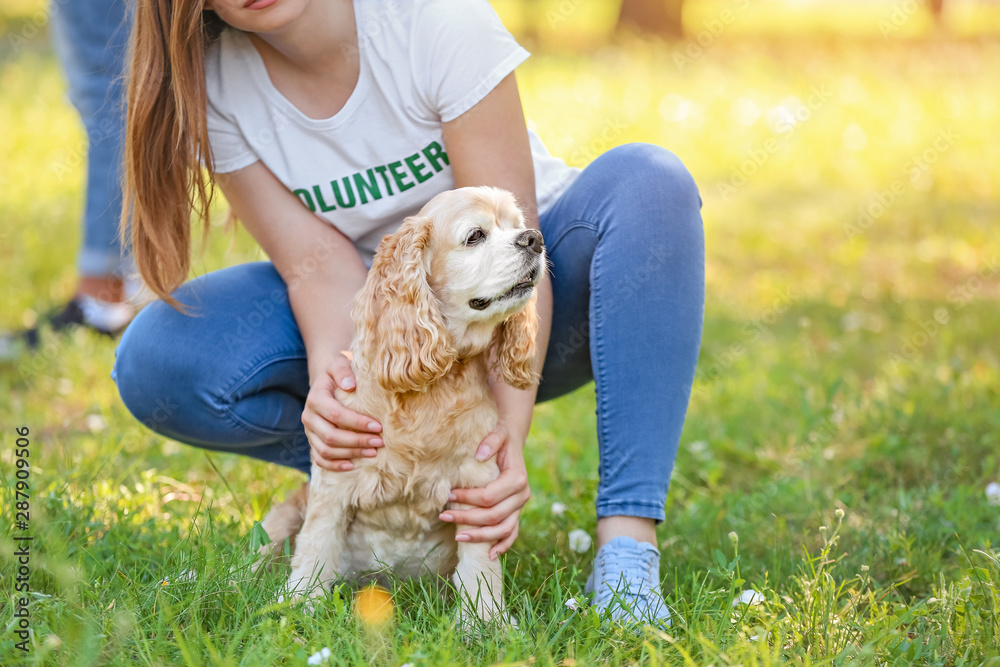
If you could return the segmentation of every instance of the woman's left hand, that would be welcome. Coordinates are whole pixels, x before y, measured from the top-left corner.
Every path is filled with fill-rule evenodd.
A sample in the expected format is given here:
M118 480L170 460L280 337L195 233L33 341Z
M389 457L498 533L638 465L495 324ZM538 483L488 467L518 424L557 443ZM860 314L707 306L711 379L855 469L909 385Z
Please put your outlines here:
M490 550L490 558L495 559L509 548L517 537L520 512L530 497L527 473L523 455L524 439L514 435L504 422L500 421L494 429L484 438L477 451L476 459L487 460L495 451L501 475L483 488L453 489L450 501L475 506L475 509L459 510L448 509L440 515L441 520L478 528L461 529L456 536L456 540L462 542L496 542Z

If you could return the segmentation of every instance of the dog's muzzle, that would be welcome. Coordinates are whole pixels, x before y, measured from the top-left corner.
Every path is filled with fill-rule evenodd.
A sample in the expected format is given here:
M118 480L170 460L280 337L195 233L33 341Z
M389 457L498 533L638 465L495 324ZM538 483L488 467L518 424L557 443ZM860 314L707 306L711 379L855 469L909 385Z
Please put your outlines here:
M519 297L532 290L540 279L541 267L538 257L544 250L544 241L541 233L537 230L527 229L516 237L515 244L529 256L525 261L534 265L517 283L504 293L492 298L474 298L469 301L469 306L474 310L480 311L484 310L494 303L501 300Z

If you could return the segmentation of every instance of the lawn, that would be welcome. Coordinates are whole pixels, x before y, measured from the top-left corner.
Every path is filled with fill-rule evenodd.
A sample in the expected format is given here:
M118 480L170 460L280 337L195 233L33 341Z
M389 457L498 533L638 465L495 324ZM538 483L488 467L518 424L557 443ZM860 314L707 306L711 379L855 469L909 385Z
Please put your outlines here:
M252 529L274 499L301 483L299 474L230 455L208 454L149 433L128 415L109 376L115 343L86 333L45 338L42 352L0 367L4 520L0 524L2 665L304 665L308 657L329 646L329 664L709 665L836 664L1000 664L1000 496L992 502L986 487L1000 478L1000 241L999 40L967 34L927 36L913 26L884 36L870 26L851 36L748 29L738 17L712 38L665 45L634 41L580 50L539 50L518 72L526 111L552 152L582 166L613 145L642 140L667 146L685 160L700 187L707 238L708 301L701 358L660 537L664 589L675 614L670 632L604 629L592 610L566 603L581 594L594 552L571 551L567 534L579 528L593 534L597 463L593 386L538 408L526 452L533 496L523 515L520 539L504 560L510 602L521 625L467 641L455 630L449 590L433 581L399 582L393 586L397 618L379 631L361 628L352 615L351 590L338 590L314 615L276 601L284 577L250 574ZM0 233L1 329L28 324L73 290L86 144L44 30L33 29L38 2L19 0L0 12ZM31 429L31 636L27 655L15 648L12 598L17 568L14 517L16 427ZM219 225L195 273L263 257L244 232L229 238Z

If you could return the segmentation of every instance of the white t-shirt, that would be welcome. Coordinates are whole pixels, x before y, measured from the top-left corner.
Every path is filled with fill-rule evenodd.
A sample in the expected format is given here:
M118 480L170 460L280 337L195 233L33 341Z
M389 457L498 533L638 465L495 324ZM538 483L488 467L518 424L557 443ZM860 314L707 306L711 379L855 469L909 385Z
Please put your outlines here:
M329 119L311 119L302 113L273 86L261 57L244 32L227 28L206 55L209 139L216 173L232 172L260 160L299 200L352 240L368 266L382 237L396 230L406 216L415 214L432 197L455 186L442 136L442 124L467 112L529 56L504 27L487 0L354 0L361 67L357 86L341 110ZM535 133L529 130L539 213L545 212L581 171L550 155Z

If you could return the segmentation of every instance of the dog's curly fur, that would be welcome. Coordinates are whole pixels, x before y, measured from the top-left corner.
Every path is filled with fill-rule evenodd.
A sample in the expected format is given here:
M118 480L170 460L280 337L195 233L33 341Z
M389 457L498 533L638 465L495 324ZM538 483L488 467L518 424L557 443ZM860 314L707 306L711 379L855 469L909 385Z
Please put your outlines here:
M357 459L351 472L330 472L313 462L311 482L270 511L262 524L272 541L260 550L265 559L279 554L284 539L297 533L289 585L294 594L322 595L324 585L337 579L357 579L366 573L388 567L401 577L428 573L451 574L470 612L483 619L493 619L502 607L502 582L498 562L488 559L489 544L455 542L456 526L437 519L447 503L451 488L485 486L500 474L495 460L476 461L476 447L497 422L497 409L487 382L491 370L512 386L525 389L539 380L535 368L536 286L547 266L541 234L525 228L523 216L510 192L494 188L465 188L440 194L381 243L363 289L358 293L353 312L355 331L350 353L357 386L353 392L337 391L336 397L344 406L380 420L385 447L374 458Z

